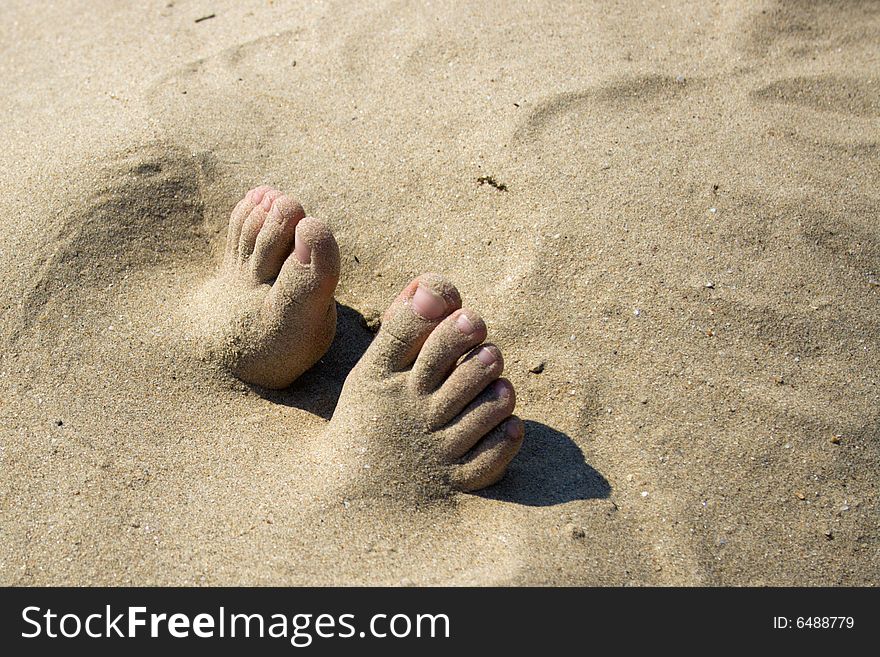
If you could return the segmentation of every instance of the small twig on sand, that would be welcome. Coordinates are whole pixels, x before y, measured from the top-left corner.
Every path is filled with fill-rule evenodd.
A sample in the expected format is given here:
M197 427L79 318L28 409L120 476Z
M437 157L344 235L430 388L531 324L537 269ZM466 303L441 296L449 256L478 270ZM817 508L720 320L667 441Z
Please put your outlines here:
M497 181L494 177L490 176L482 176L477 178L477 182L481 185L487 184L502 192L507 191L507 185L503 183Z

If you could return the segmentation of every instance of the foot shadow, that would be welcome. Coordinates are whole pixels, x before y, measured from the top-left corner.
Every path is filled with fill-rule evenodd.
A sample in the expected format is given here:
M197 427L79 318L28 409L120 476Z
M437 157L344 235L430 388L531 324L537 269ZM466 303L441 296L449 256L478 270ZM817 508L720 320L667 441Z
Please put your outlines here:
M366 350L375 335L367 327L367 323L363 315L355 309L337 302L337 323L336 336L327 353L309 370L297 379L289 388L281 390L271 390L255 387L251 388L266 399L276 403L301 409L319 416L327 420L331 418L342 389L345 379Z
M525 439L519 453L510 464L506 475L499 483L476 493L481 497L529 506L551 506L577 500L604 499L609 497L611 490L609 482L597 471L585 462L583 453L570 437L544 424L532 421L525 421Z

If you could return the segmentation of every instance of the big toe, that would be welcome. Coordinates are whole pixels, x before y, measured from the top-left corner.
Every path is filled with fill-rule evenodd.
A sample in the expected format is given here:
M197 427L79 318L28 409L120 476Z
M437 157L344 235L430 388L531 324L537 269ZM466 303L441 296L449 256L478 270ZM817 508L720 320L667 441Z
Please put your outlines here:
M259 319L252 328L252 343L232 369L241 379L268 388L284 388L315 363L327 351L335 334L336 320L336 308L333 295L339 276L339 250L331 231L322 221L307 217L296 223L295 234L291 235L286 258L264 299ZM301 243L307 248L308 262L301 262L296 255Z
M285 309L289 308L301 313L308 305L319 304L332 300L332 296L339 279L340 267L340 257L338 245L329 227L322 221L312 217L305 217L296 224L293 240L293 248L287 256L273 285L269 300L277 308Z
M455 286L443 276L429 273L421 275L409 283L398 296L384 315L381 330L363 358L381 371L393 372L405 369L412 365L430 334L448 315L461 307L461 298Z

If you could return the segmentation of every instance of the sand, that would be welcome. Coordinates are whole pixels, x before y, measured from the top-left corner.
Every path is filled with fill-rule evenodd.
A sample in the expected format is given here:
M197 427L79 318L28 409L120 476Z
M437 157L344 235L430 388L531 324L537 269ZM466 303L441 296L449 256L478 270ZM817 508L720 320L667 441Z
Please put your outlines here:
M865 585L877 582L880 300L880 141L880 4L872 2L612 3L375 3L194 1L73 5L10 1L1 8L0 277L0 584L350 584ZM524 445L503 482L479 494L457 494L441 503L408 504L392 497L352 503L320 492L321 437L347 375L374 336L369 328L413 275L439 271L456 283L466 306L479 311L503 354L527 430ZM229 212L246 190L262 182L283 189L334 230L342 258L337 337L324 358L287 390L268 393L235 381L194 357L181 338L180 310L221 262Z

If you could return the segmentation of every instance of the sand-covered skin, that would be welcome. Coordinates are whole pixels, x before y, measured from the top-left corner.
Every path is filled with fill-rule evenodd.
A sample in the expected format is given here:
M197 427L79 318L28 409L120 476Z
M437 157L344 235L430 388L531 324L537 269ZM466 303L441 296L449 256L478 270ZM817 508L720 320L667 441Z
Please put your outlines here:
M502 10L489 3L109 2L88 12L28 2L4 2L0 32L2 166L0 170L0 581L5 584L526 584L873 584L878 576L880 237L878 233L880 6L875 2L618 3L534 3ZM401 512L394 499L367 505L322 498L313 480L321 437L347 375L373 338L370 326L407 282L424 271L443 272L481 315L503 355L527 436L505 479L485 492ZM222 262L229 210L258 183L283 189L331 227L341 252L337 338L325 356L286 391L260 393L192 355L180 338L179 310Z
M306 214L300 204L278 190L262 186L247 192L231 212L223 262L212 277L182 307L183 336L187 343L177 347L200 357L246 382L267 389L285 389L324 355L333 341L336 325L336 306L333 295L339 276L340 262L339 249L327 224Z
M418 506L446 498L454 491L471 492L484 489L499 481L522 445L525 430L522 421L512 414L515 407L515 392L509 380L500 378L504 360L498 347L484 342L488 330L476 311L462 308L461 296L452 282L437 274L426 273L409 282L383 315L380 330L343 385L333 416L319 439L315 483L328 482L329 487L316 492L316 496L364 500L392 500L401 507Z

